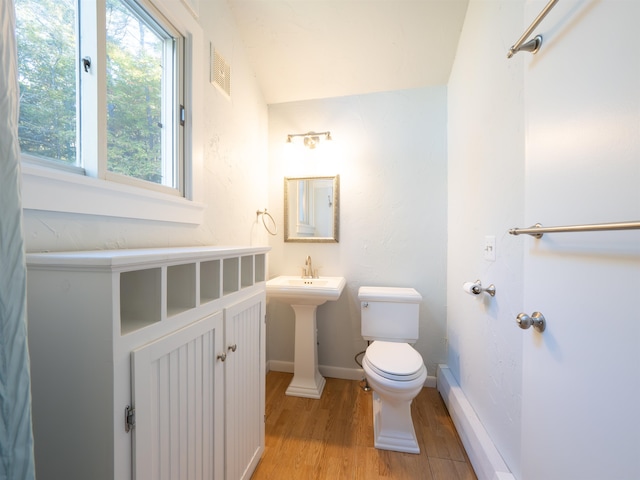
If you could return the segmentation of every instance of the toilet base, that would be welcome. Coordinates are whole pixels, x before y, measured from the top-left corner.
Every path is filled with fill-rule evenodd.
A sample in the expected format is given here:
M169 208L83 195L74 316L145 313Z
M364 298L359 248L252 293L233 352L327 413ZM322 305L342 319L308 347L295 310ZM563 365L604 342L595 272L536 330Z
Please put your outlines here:
M408 453L419 454L420 450L417 440L411 414L411 401L389 402L383 402L379 395L374 390L373 397L374 448Z

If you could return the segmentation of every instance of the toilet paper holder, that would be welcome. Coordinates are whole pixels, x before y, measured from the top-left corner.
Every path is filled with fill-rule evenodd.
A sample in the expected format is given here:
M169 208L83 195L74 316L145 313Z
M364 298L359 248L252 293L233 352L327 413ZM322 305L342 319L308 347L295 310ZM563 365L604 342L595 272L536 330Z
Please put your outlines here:
M487 292L490 296L494 297L496 293L496 289L493 283L488 286L489 287L483 288L480 280L476 280L475 282L467 282L463 285L463 289L468 293L474 295L479 295L483 292Z

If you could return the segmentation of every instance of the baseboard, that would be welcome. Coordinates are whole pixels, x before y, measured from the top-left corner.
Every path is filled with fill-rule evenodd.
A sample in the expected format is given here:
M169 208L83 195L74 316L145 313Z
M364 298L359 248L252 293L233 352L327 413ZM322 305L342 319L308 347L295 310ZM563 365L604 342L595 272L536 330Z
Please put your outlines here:
M479 480L516 480L508 468L472 407L463 391L457 382L447 365L439 365L437 375L437 388L443 398L469 458Z
M294 373L294 366L293 362L282 361L276 360L268 360L266 366L267 372L272 371L282 372L289 373Z
M321 374L325 377L352 380L361 380L365 377L363 369L359 368L348 368L328 366L319 365L318 368ZM294 363L285 361L273 360L269 360L267 363L267 371L274 371L290 373L294 373ZM423 386L431 388L435 388L437 383L435 376L428 376Z
M325 377L342 379L351 380L361 380L365 377L364 370L360 368L348 368L328 366L318 365L321 374Z

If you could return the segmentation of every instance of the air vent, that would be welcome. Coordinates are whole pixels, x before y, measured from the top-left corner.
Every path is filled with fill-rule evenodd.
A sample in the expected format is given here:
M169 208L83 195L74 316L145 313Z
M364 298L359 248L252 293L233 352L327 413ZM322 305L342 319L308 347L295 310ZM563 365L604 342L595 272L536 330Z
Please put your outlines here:
M230 66L218 51L211 45L211 65L210 82L220 88L226 95L230 96Z

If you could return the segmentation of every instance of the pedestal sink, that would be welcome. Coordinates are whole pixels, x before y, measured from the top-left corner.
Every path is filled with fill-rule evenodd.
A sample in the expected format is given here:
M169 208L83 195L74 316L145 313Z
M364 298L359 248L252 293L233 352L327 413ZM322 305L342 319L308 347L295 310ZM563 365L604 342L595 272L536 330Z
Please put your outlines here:
M295 314L295 340L294 363L294 376L286 391L286 395L320 399L326 381L318 371L317 348L316 311L318 306L328 301L334 301L339 298L346 283L344 277L331 277L305 278L293 276L279 276L266 282L267 296L290 304Z

